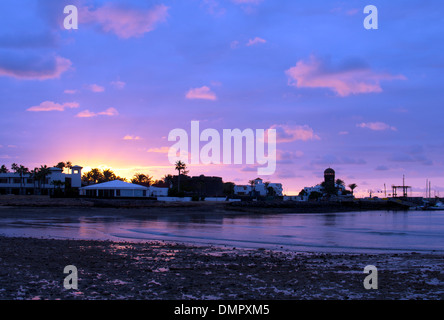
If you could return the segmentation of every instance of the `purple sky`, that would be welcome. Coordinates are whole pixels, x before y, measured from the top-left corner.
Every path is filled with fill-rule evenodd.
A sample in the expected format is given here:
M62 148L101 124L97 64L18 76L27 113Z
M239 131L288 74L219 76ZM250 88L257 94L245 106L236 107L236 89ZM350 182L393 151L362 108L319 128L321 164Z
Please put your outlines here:
M444 43L443 2L419 0L364 1L217 0L113 1L73 0L49 1L0 1L0 164L20 163L31 168L44 164L51 165L68 160L85 167L110 167L120 175L130 177L136 172L145 172L157 178L175 171L165 153L174 142L168 142L168 133L177 127L189 131L191 120L200 120L201 129L276 129L278 134L277 172L264 180L283 183L286 194L297 194L302 187L321 182L324 169L331 166L346 184L356 183L358 195L368 195L368 190L382 190L384 185L402 184L402 174L418 195L424 194L426 178L431 179L433 190L444 195L443 85ZM190 175L215 175L240 184L257 177L256 168L245 165L190 165ZM70 3L79 8L79 30L63 29L63 7ZM364 7L369 4L377 5L379 15L379 30L367 30L363 27Z

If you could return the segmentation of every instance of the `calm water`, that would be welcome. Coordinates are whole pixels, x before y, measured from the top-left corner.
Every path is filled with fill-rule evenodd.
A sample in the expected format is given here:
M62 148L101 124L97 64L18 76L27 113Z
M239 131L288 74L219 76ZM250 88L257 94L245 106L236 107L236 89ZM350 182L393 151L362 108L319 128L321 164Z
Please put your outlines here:
M11 236L30 236L37 237L137 241L158 240L167 240L238 247L256 248L260 247L287 250L343 252L384 252L407 251L444 253L444 211L426 212L419 211L401 212L376 211L320 214L290 214L226 216L211 214L201 214L129 216L127 212L116 209L68 209L64 208L38 209L0 208L0 234Z

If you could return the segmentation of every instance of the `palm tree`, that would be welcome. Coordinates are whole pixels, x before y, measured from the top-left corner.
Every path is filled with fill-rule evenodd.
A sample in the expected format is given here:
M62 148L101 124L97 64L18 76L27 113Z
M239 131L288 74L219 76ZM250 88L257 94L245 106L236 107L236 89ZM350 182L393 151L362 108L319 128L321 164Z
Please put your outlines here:
M13 163L11 167L12 171L13 170L20 175L20 194L23 194L23 175L28 174L30 170L22 165L18 165L15 163Z
M345 182L344 181L340 179L336 179L336 184L339 186L345 186Z
M71 161L66 161L65 163L65 167L68 169L68 173L69 175L69 171L73 166Z
M186 169L186 164L180 160L175 163L175 170L179 171L178 172L178 192L180 192L180 178L181 174L186 174L189 172Z
M4 165L2 165L0 169L0 173L8 173L9 172L8 168Z
M113 181L117 179L117 178L114 172L110 169L104 169L102 173L103 175L103 182Z
M255 180L249 180L248 182L250 185L252 189L251 193L250 191L252 197L253 196L254 196L256 192L254 191L256 191L255 188Z
M34 189L34 194L36 194L36 184L35 184L38 177L38 172L39 172L38 168L34 168L33 170L30 170L29 175L30 173L30 177L33 181Z
M352 195L354 194L354 189L357 188L357 184L353 183L347 186L351 189Z
M62 169L62 172L66 166L67 165L63 162L59 162L58 164L53 167L56 167L60 169Z
M140 173L136 173L132 179L131 178L131 183L136 184L143 185L147 185L149 186L152 182L152 177L149 177L151 176Z
M49 174L50 176L51 171L49 167L46 165L40 167L39 172L40 179L42 182L43 188L44 190L46 182L46 178Z

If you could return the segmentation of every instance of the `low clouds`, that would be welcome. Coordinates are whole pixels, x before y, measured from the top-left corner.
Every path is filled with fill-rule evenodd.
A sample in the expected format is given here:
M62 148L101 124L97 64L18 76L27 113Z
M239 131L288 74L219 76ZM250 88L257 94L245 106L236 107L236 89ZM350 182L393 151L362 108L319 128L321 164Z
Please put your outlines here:
M123 140L132 141L136 141L141 140L141 137L137 136L130 135L126 135L123 139Z
M131 8L127 6L112 4L114 3L106 3L105 5L94 10L87 8L83 8L79 14L81 22L96 24L103 31L107 33L114 33L118 37L124 39L135 37L141 37L146 33L154 30L159 23L166 21L168 14L168 8L164 5L158 5L150 9Z
M355 125L358 127L363 128L367 128L374 131L387 131L385 130L397 131L397 128L393 126L391 126L385 123L381 122L368 122L366 123L362 123Z
M27 109L27 111L34 112L40 112L59 111L63 111L68 108L78 108L79 104L76 102L70 102L61 104L53 102L54 101L45 101L40 104L41 105L31 107Z
M263 44L267 42L266 40L259 37L255 37L254 39L250 39L247 43L246 46L251 46L259 44Z
M335 68L320 60L314 56L311 56L308 61L301 60L297 62L295 66L285 71L288 77L288 84L300 88L326 88L331 90L341 97L345 97L353 94L376 93L382 92L380 81L401 80L406 80L406 77L402 75L392 75L388 73L378 73L365 66L359 64L344 66L339 68Z
M92 92L96 93L100 93L105 91L105 88L102 86L96 84L92 84L88 86L88 89Z
M216 93L212 92L210 88L206 86L202 86L204 87L190 89L186 94L186 99L196 100L194 99L203 100L209 100L213 101L217 100Z
M313 129L306 125L300 126L302 125L289 126L291 125L274 125L269 128L271 129L275 129L277 136L277 142L290 142L298 140L304 141L313 140L318 140L321 138L314 133Z
M77 114L76 117L83 118L90 118L100 116L116 116L119 114L117 110L114 108L109 108L104 111L96 113L88 110L85 110Z
M18 52L0 51L0 76L6 76L26 80L43 80L60 78L63 73L70 69L72 62L68 59L52 54L46 54L44 55L35 53L23 52Z

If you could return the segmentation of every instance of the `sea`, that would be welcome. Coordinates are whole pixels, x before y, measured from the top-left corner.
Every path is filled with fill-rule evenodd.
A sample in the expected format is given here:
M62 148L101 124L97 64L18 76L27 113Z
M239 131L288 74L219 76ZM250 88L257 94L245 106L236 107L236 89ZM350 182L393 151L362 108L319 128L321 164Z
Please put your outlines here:
M0 207L0 235L7 236L30 237L57 239L107 240L131 242L171 241L196 245L211 245L232 248L260 248L287 251L360 253L380 253L411 252L444 254L444 211L377 211L326 213L312 213L244 214L240 215L211 213L183 213L171 214L145 214L119 209L97 208L34 208Z

